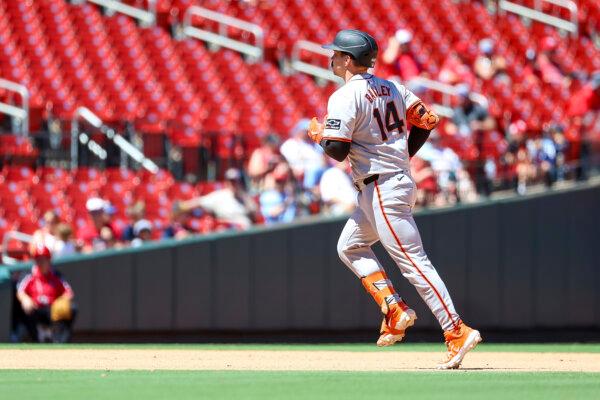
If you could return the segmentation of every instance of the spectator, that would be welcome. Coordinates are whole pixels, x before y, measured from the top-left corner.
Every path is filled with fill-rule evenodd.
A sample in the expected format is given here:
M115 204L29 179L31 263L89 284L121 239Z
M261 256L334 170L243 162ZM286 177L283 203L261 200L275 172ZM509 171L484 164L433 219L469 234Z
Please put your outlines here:
M94 197L87 200L86 204L86 208L89 214L89 218L83 226L78 229L77 236L77 240L79 241L84 252L109 248L119 244L117 239L119 231L112 222L110 217L111 205L106 201L100 198Z
M506 60L501 56L495 54L494 43L491 39L488 38L480 40L479 44L479 49L480 53L475 62L473 67L476 75L484 81L493 80L499 82L501 81L507 84L510 83L510 78L506 71Z
M269 134L264 137L262 145L254 150L251 155L249 160L247 170L254 190L260 190L264 184L264 180L268 173L272 171L281 160L281 156L279 153L280 138L275 134Z
M451 148L442 146L440 137L437 131L433 131L428 140L419 151L419 157L429 163L435 174L437 179L437 186L440 192L436 196L435 204L441 206L449 204L453 204L462 200L458 188L458 182L459 176L463 177L466 175L462 174L463 166L457 154ZM465 182L461 182L462 186L462 194L467 196L464 200L473 199L474 194L468 193L468 186Z
M171 221L170 225L165 228L163 232L163 238L183 239L195 233L189 224L190 212L182 201L174 201L172 208Z
M452 121L457 129L449 128L449 130L456 131L463 137L471 137L474 131L488 131L496 128L496 121L490 116L485 108L471 99L469 86L462 84L457 86L457 95L459 99L459 103L454 110L454 115Z
M352 213L356 205L356 198L357 192L353 184L349 174L349 164L347 160L339 163L331 159L331 165L323 174L319 185L321 198L325 206L326 213L337 215Z
M599 144L600 140L599 134L600 130L597 116L600 109L600 70L593 73L589 81L573 95L569 104L567 111L567 115L571 120L571 128L564 133L570 143L568 160L577 160L577 165L574 165L575 179L585 179L590 167L591 157L595 149L598 154L598 148L594 149L593 143Z
M290 222L296 217L296 202L293 184L291 183L289 165L282 163L275 168L274 172L269 174L265 180L265 189L259 197L260 209L265 221L265 224L269 224L281 222Z
M525 194L527 190L527 185L531 183L535 180L536 174L536 169L525 147L524 146L518 148L516 155L516 162L517 184L517 193L521 195Z
M57 250L57 243L56 230L60 220L57 214L54 211L50 210L44 213L42 221L42 227L34 232L30 246L30 251L32 251L40 244L48 248L54 254Z
M302 119L295 125L290 133L290 137L281 146L280 151L290 166L297 181L303 182L303 188L307 189L311 189L318 185L319 179L325 168L325 159L322 148L311 140L306 133L310 124L310 120L306 119Z
M418 156L414 156L411 160L411 174L418 188L417 197L415 204L421 206L428 206L435 203L436 196L439 191L437 183L437 178L434 171L431 167L431 165L428 161L424 160Z
M412 40L412 33L405 29L400 29L395 32L394 36L391 36L388 41L388 45L383 55L383 63L393 66L392 74L400 77L403 82L406 82L420 75L421 69L411 53L408 45Z
M152 241L152 231L153 227L151 222L145 219L141 219L136 221L133 227L133 232L135 236L131 243L131 247L137 247L141 246L145 242Z
M57 240L55 244L55 251L53 255L57 258L74 254L78 251L77 250L76 245L72 239L72 235L73 231L70 225L65 223L59 223L56 229Z
M34 341L64 343L69 341L71 336L71 328L75 315L75 311L72 302L74 295L69 284L53 271L51 264L51 254L48 248L39 243L32 253L35 262L30 273L23 278L18 285L16 295L23 311L22 320Z
M565 179L568 172L568 167L566 161L566 155L569 148L569 144L565 137L564 132L562 126L558 125L552 125L548 128L548 132L551 137L555 147L556 151L556 179L560 181Z
M134 226L137 221L144 219L146 211L145 203L142 201L137 201L135 204L127 209L127 214L131 222L127 225L125 227L123 230L122 240L128 242L133 240L136 236L134 232Z
M255 218L257 207L253 198L249 195L245 189L241 172L234 168L229 168L225 174L225 178L224 187L216 190L206 195L202 196L182 202L180 207L187 212L197 209L201 209L214 215L218 220L238 229L245 229L249 228Z
M552 140L546 137L536 137L535 139L528 141L528 149L530 154L530 158L534 161L537 169L537 174L544 181L547 186L551 186L554 180L556 149Z

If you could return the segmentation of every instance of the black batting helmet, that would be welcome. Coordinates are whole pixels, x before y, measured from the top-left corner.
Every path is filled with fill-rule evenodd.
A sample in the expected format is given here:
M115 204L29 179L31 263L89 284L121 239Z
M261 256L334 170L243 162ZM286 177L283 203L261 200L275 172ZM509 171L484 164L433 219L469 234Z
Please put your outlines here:
M349 29L339 31L335 37L333 43L324 45L321 47L328 49L339 51L351 54L360 66L373 67L377 58L378 48L376 41L372 36L365 32L358 30Z

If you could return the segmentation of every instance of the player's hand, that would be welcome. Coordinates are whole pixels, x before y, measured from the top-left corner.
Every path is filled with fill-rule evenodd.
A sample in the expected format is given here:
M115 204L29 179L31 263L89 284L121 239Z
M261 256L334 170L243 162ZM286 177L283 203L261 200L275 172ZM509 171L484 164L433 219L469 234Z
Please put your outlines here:
M35 304L33 301L30 297L23 297L21 300L21 304L23 309L26 314L31 314L36 307L35 308Z
M420 101L413 105L408 109L406 114L408 121L411 125L428 130L434 129L439 123L439 117L435 113L431 111Z
M324 128L324 124L319 122L316 117L313 117L310 123L308 131L308 135L315 143L320 144L321 141L323 136Z

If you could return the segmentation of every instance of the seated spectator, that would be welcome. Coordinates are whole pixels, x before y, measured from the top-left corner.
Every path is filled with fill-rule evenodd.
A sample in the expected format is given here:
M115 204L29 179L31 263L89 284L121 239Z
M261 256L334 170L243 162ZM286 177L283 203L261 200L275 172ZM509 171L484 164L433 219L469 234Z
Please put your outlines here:
M481 40L479 43L479 49L480 53L474 64L474 71L478 77L485 81L491 80L502 81L506 83L510 83L510 78L507 73L506 68L506 60L501 56L494 53L494 43L491 39L487 38Z
M415 182L418 188L417 193L416 205L423 206L425 207L435 203L436 196L439 191L437 183L437 178L429 162L422 159L418 156L414 156L411 160L411 175Z
M325 213L336 215L347 214L352 212L356 206L356 198L357 192L351 179L349 173L349 164L347 160L339 163L332 160L328 169L324 172L319 185L322 200L325 207Z
M472 200L475 194L468 193L468 186L467 182L461 181L462 188L460 194L458 190L458 182L459 176L464 178L466 174L460 174L463 170L463 165L458 156L451 148L442 146L440 136L437 131L433 131L430 136L428 141L423 145L418 154L420 158L430 163L431 167L435 173L437 180L437 185L440 191L436 199L435 203L440 206L451 204L461 201L460 195L464 194L467 198Z
M232 227L239 229L246 229L250 227L254 219L257 211L257 207L253 198L249 195L245 189L241 172L235 168L231 168L226 171L224 186L203 196L180 202L180 209L185 212L190 212L196 209L200 209L213 215L220 221L228 224Z
M259 197L260 209L266 224L285 222L291 222L296 216L297 207L293 184L291 181L291 173L287 164L281 163L275 169L265 180L265 189Z
M279 152L280 139L275 133L264 136L262 145L254 150L250 156L247 168L248 176L250 177L253 189L259 191L263 186L266 175L274 169L276 165L280 162L282 158Z
M131 247L138 247L144 244L144 242L152 241L152 232L153 226L150 221L145 219L140 220L136 221L133 227L133 232L135 236L131 243Z
M488 131L496 128L496 121L491 117L486 109L478 103L474 102L470 97L470 88L466 85L462 84L457 86L457 94L460 101L454 111L452 122L456 128L457 133L464 137L471 137L475 131ZM452 132L454 129L450 126L446 128Z
M128 242L133 240L136 236L134 232L134 226L137 221L144 219L146 210L145 207L145 203L142 201L137 201L136 203L127 209L127 215L131 221L127 226L123 229L122 240Z
M54 211L50 210L44 213L42 223L42 227L33 233L32 241L30 244L30 251L33 251L37 245L41 244L47 247L54 254L57 249L57 244L56 229L60 222L58 215Z
M310 124L310 120L306 119L301 119L293 128L288 139L281 146L280 151L290 166L297 181L302 182L305 189L311 189L318 185L319 179L325 168L325 159L322 148L311 140L306 133Z
M192 229L189 223L190 217L190 210L180 201L175 201L172 206L171 222L170 225L165 228L163 232L163 238L183 239L195 233L194 229Z
M57 240L55 244L55 248L54 257L57 258L74 254L78 251L75 243L72 239L72 235L73 231L70 225L65 223L60 223L57 227L56 232Z
M35 261L30 274L26 275L18 284L16 297L20 304L23 312L22 320L34 341L43 342L66 343L71 339L71 328L75 315L75 311L72 301L74 294L69 284L53 271L51 264L51 253L44 245L38 244L32 254Z
M408 45L412 40L412 33L405 29L398 29L393 36L389 38L387 47L383 54L383 61L384 63L392 66L392 74L400 77L403 82L406 82L413 78L419 76L422 70L411 53Z
M86 204L86 208L89 214L89 218L86 222L77 232L77 240L79 241L84 252L88 252L94 250L100 250L119 245L118 237L120 237L118 228L112 223L110 215L111 209L111 204L100 198L95 197L87 200Z

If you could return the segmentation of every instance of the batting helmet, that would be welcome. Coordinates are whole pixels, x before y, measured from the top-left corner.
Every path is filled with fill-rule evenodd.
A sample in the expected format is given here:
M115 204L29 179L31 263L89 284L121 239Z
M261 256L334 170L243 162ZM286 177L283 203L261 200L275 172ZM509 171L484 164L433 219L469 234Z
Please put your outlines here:
M339 31L335 37L333 43L324 45L321 47L332 50L344 52L352 55L359 65L367 67L372 67L374 66L378 51L378 46L374 38L367 33L359 30L348 29Z
M46 258L50 259L51 258L51 254L49 250L44 244L40 243L39 243L34 246L34 247L31 252L33 257L36 258Z

